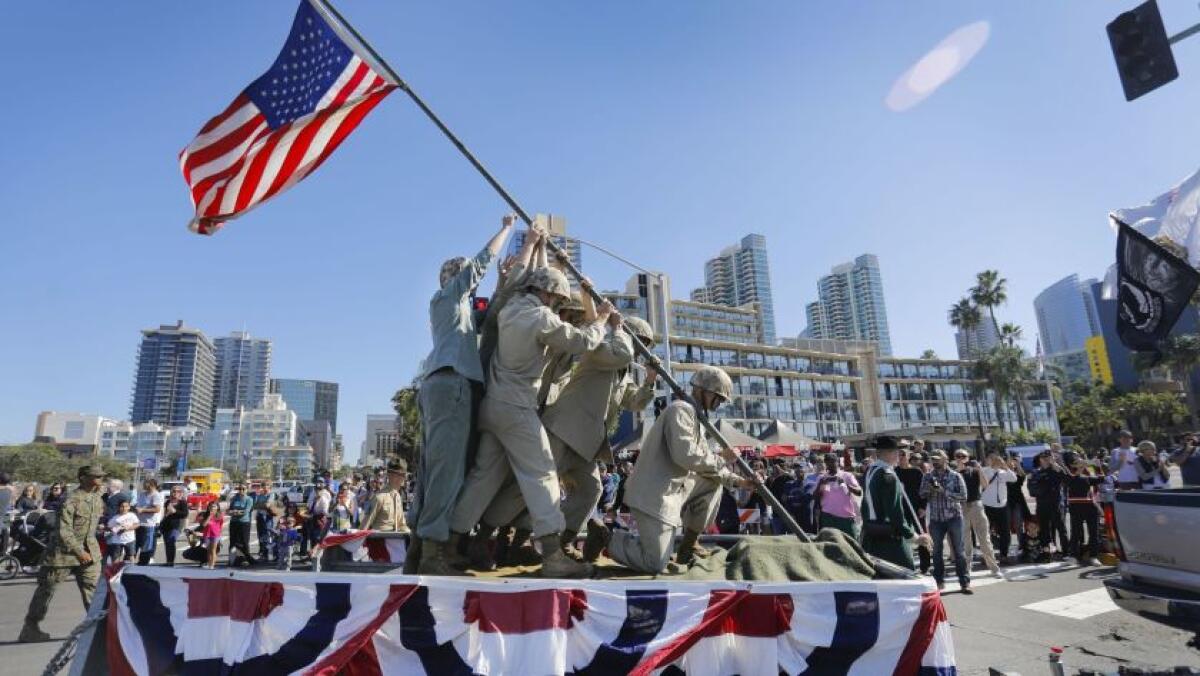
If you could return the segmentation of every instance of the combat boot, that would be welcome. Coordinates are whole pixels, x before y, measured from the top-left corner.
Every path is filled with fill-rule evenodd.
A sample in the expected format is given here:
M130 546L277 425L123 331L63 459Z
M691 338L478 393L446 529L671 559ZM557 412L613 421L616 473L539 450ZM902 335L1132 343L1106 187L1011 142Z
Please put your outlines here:
M564 554L561 548L561 535L554 533L538 538L543 550L540 577L544 578L567 579L587 578L591 576L594 567L590 564L576 561Z
M706 558L710 555L710 551L698 544L698 539L701 534L697 531L686 529L681 539L676 552L675 561L678 565L690 566L694 561L696 557Z
M463 534L451 532L448 540L444 545L444 550L443 555L448 565L459 570L465 570L469 564L468 558L460 552L464 539L470 537Z
M479 531L468 541L467 556L470 568L481 571L490 571L495 570L497 566L489 547L489 542L495 532L494 528L481 524Z
M563 552L570 558L577 561L582 561L583 557L582 552L576 547L575 543L579 532L572 530L564 530L561 537L561 547Z
M604 549L608 545L611 540L612 534L607 526L596 521L592 521L588 523L587 534L583 550L583 555L584 561L591 563L596 561Z
M507 552L507 565L514 566L531 566L543 563L544 552L540 555L530 542L531 531L527 529L517 529L514 536L512 543ZM556 542L553 549L558 550L561 544Z
M508 560L509 553L512 545L513 532L513 528L509 526L499 527L496 537L493 553L493 557L498 567L509 565Z
M449 543L442 543L427 539L422 541L422 552L417 571L419 575L454 576L462 576L464 573L452 567L447 559L447 551Z
M18 637L18 642L26 643L47 641L51 639L50 635L40 629L36 623L25 623Z

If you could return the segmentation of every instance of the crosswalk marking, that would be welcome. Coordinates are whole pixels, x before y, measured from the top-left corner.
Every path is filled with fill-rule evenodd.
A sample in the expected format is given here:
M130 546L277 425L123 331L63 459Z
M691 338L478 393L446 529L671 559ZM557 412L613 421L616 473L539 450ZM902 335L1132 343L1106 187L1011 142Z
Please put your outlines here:
M1021 606L1022 609L1030 610L1068 618L1080 620L1118 609L1111 599L1106 589L1101 588L1049 599Z

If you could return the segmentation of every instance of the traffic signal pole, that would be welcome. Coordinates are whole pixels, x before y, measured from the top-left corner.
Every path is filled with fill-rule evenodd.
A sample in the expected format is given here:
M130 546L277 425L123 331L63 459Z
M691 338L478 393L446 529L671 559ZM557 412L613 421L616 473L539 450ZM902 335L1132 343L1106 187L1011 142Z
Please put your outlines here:
M1168 44L1175 44L1187 38L1200 32L1200 24L1196 24L1168 38Z

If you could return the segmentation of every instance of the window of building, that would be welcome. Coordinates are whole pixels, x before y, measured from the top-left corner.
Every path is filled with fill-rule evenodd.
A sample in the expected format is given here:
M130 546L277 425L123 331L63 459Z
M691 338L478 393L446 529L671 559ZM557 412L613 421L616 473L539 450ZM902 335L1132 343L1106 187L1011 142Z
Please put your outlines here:
M907 378L914 378L918 376L918 372L917 365L912 363L903 363L901 373L902 377Z
M792 369L803 373L811 372L811 363L809 358L801 356L791 357Z
M831 381L819 380L814 382L816 397L819 399L831 399L835 398L834 384Z
M84 421L67 421L64 425L64 439L82 439L84 428Z
M897 371L894 364L890 362L879 362L878 367L878 376L885 378L897 377Z

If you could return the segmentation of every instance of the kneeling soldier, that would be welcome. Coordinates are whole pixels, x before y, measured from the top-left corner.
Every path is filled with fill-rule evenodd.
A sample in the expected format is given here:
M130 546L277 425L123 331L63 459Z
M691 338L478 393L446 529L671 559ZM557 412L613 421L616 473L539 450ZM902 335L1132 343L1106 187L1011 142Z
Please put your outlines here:
M679 563L686 563L699 535L714 516L722 484L731 487L754 487L754 482L725 468L723 460L735 461L731 450L723 450L720 458L709 450L697 412L689 402L677 399L665 409L650 431L627 482L625 500L638 526L638 536L623 530L613 533L608 547L609 555L617 562L638 572L658 574L666 568L676 532L682 527L684 532ZM732 381L722 369L704 365L692 376L692 398L706 412L714 410L732 395Z

